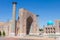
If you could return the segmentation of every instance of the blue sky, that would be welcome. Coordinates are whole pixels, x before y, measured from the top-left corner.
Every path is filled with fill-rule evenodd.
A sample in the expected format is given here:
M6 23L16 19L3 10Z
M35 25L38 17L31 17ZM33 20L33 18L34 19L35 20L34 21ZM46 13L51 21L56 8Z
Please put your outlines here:
M24 8L29 11L35 14L39 15L38 20L38 25L41 26L46 25L47 21L52 20L52 21L60 19L60 0L0 0L0 21L4 21L5 22L12 19L12 2L14 2L14 1L18 3L17 6L16 10L17 8L16 13L16 17L17 15L16 19L17 19L19 10L19 8Z

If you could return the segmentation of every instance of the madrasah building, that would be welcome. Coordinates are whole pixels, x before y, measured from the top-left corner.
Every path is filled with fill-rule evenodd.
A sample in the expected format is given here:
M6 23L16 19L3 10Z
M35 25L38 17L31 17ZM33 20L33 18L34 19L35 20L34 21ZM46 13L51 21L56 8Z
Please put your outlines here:
M12 20L4 23L5 22L0 22L0 31L5 31L6 36L19 36L32 35L39 35L39 29L37 25L37 21L36 18L37 20L37 15L34 14L30 12L25 9L21 8L20 10L19 8L19 13L18 20L16 20L16 6L17 2L14 2L12 3L13 5L12 18Z
M5 31L6 36L20 36L33 35L39 35L40 33L39 32L39 28L37 24L37 15L34 14L30 12L25 9L21 8L20 10L19 8L19 13L18 20L16 20L16 4L18 3L14 2L12 3L13 5L12 18L13 19L7 22L0 22L0 29L1 33L3 31ZM55 33L59 34L60 32L60 20L56 20L54 25L52 21L51 23L51 21L46 24L48 25L45 25L43 29L43 33L41 34L51 34L49 33L57 34Z
M56 20L53 22L54 21L49 21L48 20L47 25L44 26L43 31L44 29L44 34L56 34L60 35L60 20Z

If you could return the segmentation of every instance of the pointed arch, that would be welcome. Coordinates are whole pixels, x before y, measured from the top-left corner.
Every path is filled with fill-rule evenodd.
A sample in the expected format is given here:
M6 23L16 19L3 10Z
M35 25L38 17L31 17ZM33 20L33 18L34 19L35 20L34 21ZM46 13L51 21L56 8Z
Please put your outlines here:
M29 16L26 21L26 34L28 35L30 31L31 25L33 21L33 18L30 16Z

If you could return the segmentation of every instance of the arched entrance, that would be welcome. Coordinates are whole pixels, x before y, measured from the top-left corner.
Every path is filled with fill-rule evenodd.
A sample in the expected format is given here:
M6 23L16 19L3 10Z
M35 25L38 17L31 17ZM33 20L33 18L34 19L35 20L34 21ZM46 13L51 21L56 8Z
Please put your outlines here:
M28 35L30 31L31 25L33 21L33 20L31 16L29 16L26 21L26 34Z

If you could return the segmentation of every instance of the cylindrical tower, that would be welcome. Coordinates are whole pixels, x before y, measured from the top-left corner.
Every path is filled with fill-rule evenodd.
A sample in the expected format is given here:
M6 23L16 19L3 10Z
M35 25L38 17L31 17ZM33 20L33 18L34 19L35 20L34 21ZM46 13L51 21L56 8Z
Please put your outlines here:
M16 33L16 29L15 31L16 27L16 6L17 2L12 2L13 6L12 17L13 22L12 27L12 34L13 32L15 36Z

